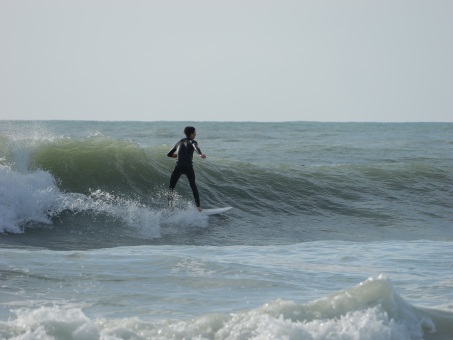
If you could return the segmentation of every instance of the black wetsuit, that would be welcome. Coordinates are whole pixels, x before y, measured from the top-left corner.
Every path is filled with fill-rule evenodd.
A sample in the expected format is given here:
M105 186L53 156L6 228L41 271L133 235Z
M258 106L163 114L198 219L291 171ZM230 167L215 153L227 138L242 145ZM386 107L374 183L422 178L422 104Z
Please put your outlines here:
M196 151L200 155L202 154L201 150L200 150L196 141L189 138L184 138L179 141L167 154L168 157L172 157L175 152L177 152L177 160L176 165L172 173L170 180L170 194L175 187L181 175L184 174L186 175L189 181L193 194L195 201L197 207L200 207L200 202L199 193L197 187L195 183L195 174L192 161L193 159L193 152ZM172 197L169 195L169 203L171 204Z

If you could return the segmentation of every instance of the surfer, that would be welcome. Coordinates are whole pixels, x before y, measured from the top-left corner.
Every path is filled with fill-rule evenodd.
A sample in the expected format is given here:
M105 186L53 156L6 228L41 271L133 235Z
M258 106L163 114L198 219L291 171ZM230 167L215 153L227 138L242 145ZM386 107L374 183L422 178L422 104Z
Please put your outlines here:
M169 206L172 206L173 195L173 191L181 175L184 174L187 176L195 201L198 210L201 212L199 193L195 181L195 174L192 161L194 150L202 159L206 158L206 155L202 153L197 143L194 139L196 136L196 132L195 128L191 126L187 126L184 130L186 137L177 142L173 148L167 153L167 157L178 158L174 169L171 175L169 187L170 191L168 196Z

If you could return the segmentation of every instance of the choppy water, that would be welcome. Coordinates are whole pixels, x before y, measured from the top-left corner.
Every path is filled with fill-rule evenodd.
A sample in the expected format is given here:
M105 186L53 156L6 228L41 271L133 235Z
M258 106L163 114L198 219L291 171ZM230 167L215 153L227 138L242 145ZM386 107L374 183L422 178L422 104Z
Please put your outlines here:
M222 339L275 338L308 339L453 339L453 160L453 123L374 124L370 123L189 123L196 126L199 146L209 158L193 160L203 207L234 206L227 214L208 217L196 213L187 179L183 177L178 184L177 210L167 211L166 190L174 161L165 154L181 136L186 122L2 122L0 131L0 337L23 339L46 338L103 339L191 338Z

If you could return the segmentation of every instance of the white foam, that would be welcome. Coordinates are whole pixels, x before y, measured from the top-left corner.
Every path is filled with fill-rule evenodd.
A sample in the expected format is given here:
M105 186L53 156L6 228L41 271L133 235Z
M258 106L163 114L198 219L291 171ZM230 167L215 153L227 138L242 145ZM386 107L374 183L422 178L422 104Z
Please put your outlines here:
M15 320L4 323L0 323L0 336L5 336L5 338L13 338L19 340L72 338L70 339L94 339L99 338L99 332L97 326L78 308L64 308L55 306L49 307L44 306L34 309L21 308L15 311L17 317Z
M23 232L23 227L30 223L51 223L50 217L58 210L55 204L61 196L53 177L47 172L43 171L39 171L32 173L27 173L23 174L12 170L7 166L0 165L0 232L6 232L19 233Z
M91 211L95 214L104 214L114 219L123 221L125 225L134 229L131 233L136 237L138 232L140 237L149 238L155 238L160 237L160 225L161 213L132 200L122 199L98 190L89 196L77 193L65 193L60 191L56 182L52 175L46 171L40 171L25 173L12 170L9 166L0 165L0 232L23 233L25 228L37 224L52 224L52 218L64 211L70 211L74 213Z
M115 219L123 221L128 226L134 228L131 231L131 236L147 238L160 238L160 223L162 212L158 210L155 210L148 206L144 205L137 201L129 199L122 198L101 190L96 190L90 194L90 196L85 198L83 204L83 210L90 210L98 214L102 213L106 214Z
M221 339L291 339L369 339L386 340L423 339L422 331L415 333L404 324L388 317L388 314L379 307L374 307L359 311L353 311L332 319L320 317L310 321L291 320L280 315L274 316L263 312L259 309L231 315L210 314L190 320L161 320L147 321L137 317L116 319L90 318L79 308L49 307L42 306L35 309L24 308L14 311L17 317L6 322L0 322L0 335L12 337L16 339L49 339L56 338L89 339L107 338L111 339L134 338L193 338L208 339L212 338Z
M390 282L381 277L366 281L355 287L307 304L299 304L293 301L275 300L261 307L230 314L220 314L215 312L190 319L156 319L152 318L147 320L145 316L108 319L104 317L93 317L85 314L83 306L63 302L47 303L28 301L28 305L11 310L12 316L6 321L0 321L0 338L31 339L41 338L46 339L58 338L89 339L156 338L243 339L375 339L380 340L423 339L427 333L444 338L451 328L446 327L438 334L429 313L422 312L406 302L394 292ZM444 316L444 323L451 323L451 314Z

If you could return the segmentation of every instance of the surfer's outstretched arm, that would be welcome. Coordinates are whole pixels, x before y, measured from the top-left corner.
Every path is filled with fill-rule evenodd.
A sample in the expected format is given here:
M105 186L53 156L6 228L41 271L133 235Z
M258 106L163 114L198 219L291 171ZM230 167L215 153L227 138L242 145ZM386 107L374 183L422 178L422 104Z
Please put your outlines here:
M206 159L206 155L202 153L202 152L198 146L198 143L194 140L192 140L191 143L195 151L200 157L204 159L205 157Z

